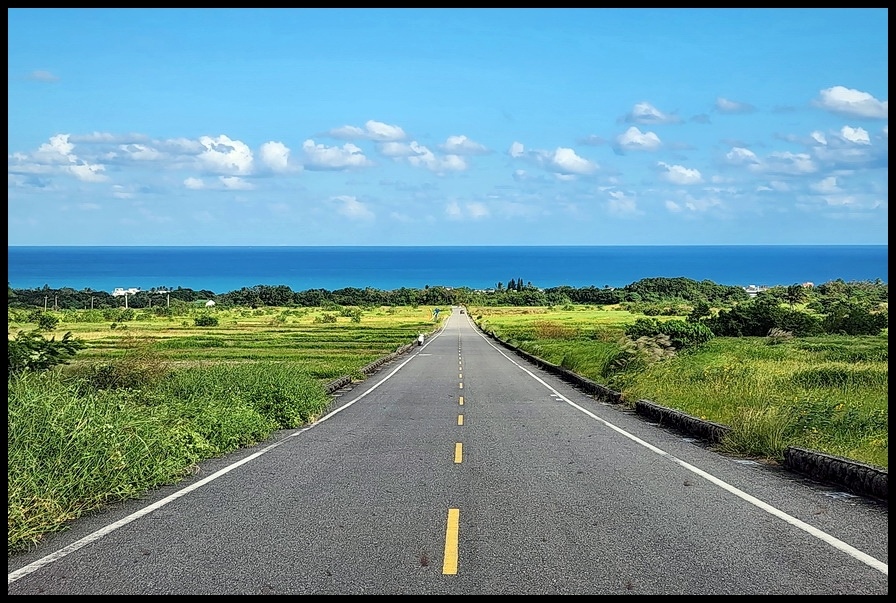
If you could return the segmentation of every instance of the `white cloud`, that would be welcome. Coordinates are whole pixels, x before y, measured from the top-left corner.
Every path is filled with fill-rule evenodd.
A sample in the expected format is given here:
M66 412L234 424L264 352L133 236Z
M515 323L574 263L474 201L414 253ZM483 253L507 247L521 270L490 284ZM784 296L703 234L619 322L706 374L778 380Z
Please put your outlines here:
M888 101L879 101L869 93L840 86L836 86L820 91L819 96L813 103L817 106L830 112L853 117L879 119L888 119Z
M754 152L748 149L740 147L733 147L725 156L726 162L731 165L759 166L761 162Z
M341 147L328 147L321 144L316 144L313 140L309 139L303 143L303 150L305 157L305 168L312 170L341 170L355 168L368 167L374 164L363 154L362 149L351 143L347 143Z
M645 102L641 102L634 105L633 109L624 117L624 121L631 123L646 124L662 124L679 123L681 120L677 116L664 113L659 110L649 103Z
M118 149L128 158L135 161L157 161L162 159L166 156L155 148L146 144L136 143L119 145Z
M457 155L446 155L442 157L438 157L426 147L413 141L409 147L413 154L407 156L408 163L416 167L424 167L435 173L453 172L466 170L468 166L465 160L461 157Z
M379 142L389 142L405 140L407 136L403 129L397 126L387 124L373 120L369 120L365 124L363 128L348 125L333 129L327 133L332 137L347 140L355 140L364 139Z
M339 204L338 213L352 220L361 220L366 221L373 220L376 216L362 202L358 201L356 197L347 195L343 195L331 199Z
M788 152L776 152L769 155L766 164L770 172L792 175L800 175L813 173L817 172L818 168L812 159L808 154L800 153L797 154Z
M284 173L291 170L289 159L290 155L290 150L284 143L273 141L264 143L260 148L259 153L259 160L262 165L274 172L279 173ZM300 171L302 166L297 166L295 169Z
M625 194L620 191L611 191L608 193L609 199L607 207L609 213L619 216L629 216L638 215L642 213L638 210L636 202L634 198Z
M734 114L752 113L756 108L749 104L731 100L721 97L716 99L715 108L719 113Z
M35 70L29 74L28 79L41 82L52 83L59 81L60 78L48 71L42 70Z
M478 202L467 203L462 206L456 201L450 201L445 208L445 213L448 218L454 220L462 220L464 219L477 220L485 218L489 216L490 212L488 208L485 204Z
M866 145L870 144L870 137L867 131L861 128L853 128L845 125L840 131L841 137L846 140L853 143Z
M463 134L458 136L449 136L444 144L440 145L439 149L446 153L456 155L483 155L489 152L485 146L475 142Z
M200 137L199 141L204 150L197 157L204 168L214 173L233 174L250 174L253 170L253 158L252 153L248 146L240 141L235 141L223 134L215 138L207 136Z
M837 185L837 179L833 176L823 178L823 179L810 185L811 190L819 193L828 194L840 191L840 189Z
M229 190L250 190L255 189L253 185L242 178L234 176L220 176L219 179L225 188Z
M591 174L599 169L598 165L591 161L577 155L573 149L560 147L556 149L552 155L543 155L544 164L554 171L567 175L586 175Z
M656 151L662 144L658 136L652 132L641 132L639 128L632 126L623 133L616 137L614 148L619 152L632 151Z
M199 178L189 177L184 180L183 183L186 188L192 190L200 190L206 188L203 180Z
M69 134L61 134L51 137L49 142L41 145L35 154L36 159L51 162L71 162L77 160L73 156L74 145L69 140Z
M660 170L660 177L673 184L680 185L688 185L701 183L703 179L699 170L686 168L679 165L669 165L660 161L657 165Z

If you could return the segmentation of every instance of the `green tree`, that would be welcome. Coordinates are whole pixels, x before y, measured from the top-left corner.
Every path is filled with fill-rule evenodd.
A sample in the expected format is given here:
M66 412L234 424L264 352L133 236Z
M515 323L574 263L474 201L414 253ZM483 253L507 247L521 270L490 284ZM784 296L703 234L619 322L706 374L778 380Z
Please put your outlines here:
M804 300L806 296L805 288L800 284L792 284L786 288L784 296L785 299L789 304L792 311L797 304Z

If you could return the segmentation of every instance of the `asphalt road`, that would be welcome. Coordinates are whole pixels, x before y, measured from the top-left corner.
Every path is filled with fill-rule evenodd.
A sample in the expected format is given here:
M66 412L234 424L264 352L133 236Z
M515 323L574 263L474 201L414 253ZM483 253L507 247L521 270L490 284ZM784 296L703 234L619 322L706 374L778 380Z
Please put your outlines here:
M199 594L223 595L294 594L888 594L888 509L885 503L821 486L770 466L717 454L694 440L663 429L615 405L604 404L494 344L455 308L441 331L338 397L332 412L308 428L281 432L263 444L203 463L195 477L74 522L69 529L48 539L38 550L8 559L8 594L128 595Z

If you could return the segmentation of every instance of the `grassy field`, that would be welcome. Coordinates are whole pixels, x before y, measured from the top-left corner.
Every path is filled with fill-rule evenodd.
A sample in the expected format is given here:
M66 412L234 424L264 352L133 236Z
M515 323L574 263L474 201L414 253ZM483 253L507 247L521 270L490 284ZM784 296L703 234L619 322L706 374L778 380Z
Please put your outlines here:
M95 310L54 312L60 322L44 336L58 339L68 332L86 344L69 365L8 380L8 548L10 555L28 548L87 512L184 478L201 461L265 440L277 429L297 428L321 416L332 402L325 385L345 375L364 380L363 368L438 328L429 308L417 307L333 308L183 309L170 317L142 311L116 323ZM467 308L469 315L488 331L526 351L622 393L625 404L643 399L733 428L722 451L778 461L787 446L799 446L887 468L888 462L887 334L872 337L764 338L716 338L696 349L680 353L646 354L623 340L624 327L639 317L624 310L571 305L563 308ZM36 328L23 311L9 311L8 337Z
M88 310L53 313L61 321L45 337L60 340L67 331L86 344L69 364L8 379L8 551L11 555L37 545L46 534L63 529L69 521L116 501L132 498L161 485L174 483L191 473L199 462L265 440L277 430L300 427L320 417L333 403L326 384L345 376L364 380L363 368L438 328L428 308L375 308L191 310L167 318L147 312L137 313L131 321L111 322ZM35 329L25 312L9 312L9 337ZM198 322L217 324L197 327Z
M717 337L695 349L669 355L648 358L632 352L622 340L624 326L639 317L620 310L582 306L571 308L469 308L470 315L486 330L536 356L621 392L627 405L643 399L733 428L722 447L727 452L778 461L787 446L802 447L882 467L888 468L888 333L876 336L829 336L800 338L754 337Z

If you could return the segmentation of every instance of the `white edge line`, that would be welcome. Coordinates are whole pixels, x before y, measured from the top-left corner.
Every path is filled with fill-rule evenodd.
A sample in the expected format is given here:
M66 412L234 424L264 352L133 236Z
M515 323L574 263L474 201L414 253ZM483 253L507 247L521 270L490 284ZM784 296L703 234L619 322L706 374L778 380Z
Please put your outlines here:
M293 438L316 426L362 399L391 377L417 355L413 354L377 383L360 395L330 412L313 423L294 432L281 440L266 447L176 492L82 538L54 552L8 574L8 585L29 574L55 562L76 551L96 541L122 527L180 498L235 469L267 453ZM442 335L440 330L435 337ZM428 341L421 349L429 345Z
M666 458L723 489L817 538L888 576L888 564L883 562L828 534L774 507L704 471L647 442L609 422L571 401L535 374L512 358L486 338L481 332L477 332L487 343L511 362L568 404L627 438L661 456Z

